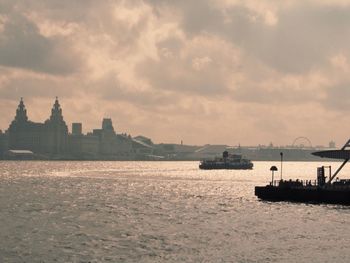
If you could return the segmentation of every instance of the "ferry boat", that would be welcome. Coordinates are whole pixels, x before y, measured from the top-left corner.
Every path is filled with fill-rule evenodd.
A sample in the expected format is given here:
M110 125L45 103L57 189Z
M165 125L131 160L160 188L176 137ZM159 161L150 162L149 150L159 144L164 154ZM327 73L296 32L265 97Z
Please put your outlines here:
M344 166L350 159L350 150L345 149L350 146L350 140L348 140L346 144L339 150L333 150L314 152L313 155L325 158L341 159L344 161L332 175L331 166L322 166L317 168L317 175L316 180L281 180L277 181L273 179L274 171L278 170L274 165L270 169L272 172L272 180L267 186L255 186L255 194L260 200L277 201L286 201L312 203L324 203L335 204L350 205L350 179L340 179L336 177ZM325 175L328 168L329 176Z
M222 157L216 157L215 159L211 160L202 160L199 165L199 168L202 169L208 170L215 169L252 169L253 167L253 163L249 160L244 158L243 159L241 155L235 154L230 154L226 151L224 151Z

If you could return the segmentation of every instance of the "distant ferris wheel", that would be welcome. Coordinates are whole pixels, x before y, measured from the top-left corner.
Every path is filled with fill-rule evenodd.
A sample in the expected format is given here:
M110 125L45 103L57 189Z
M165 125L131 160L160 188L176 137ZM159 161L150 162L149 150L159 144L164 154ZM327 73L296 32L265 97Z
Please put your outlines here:
M307 137L301 136L296 138L295 138L292 144L292 146L306 147L304 146L306 145L301 142L306 142L311 149L313 147L311 142ZM297 144L298 143L300 144Z

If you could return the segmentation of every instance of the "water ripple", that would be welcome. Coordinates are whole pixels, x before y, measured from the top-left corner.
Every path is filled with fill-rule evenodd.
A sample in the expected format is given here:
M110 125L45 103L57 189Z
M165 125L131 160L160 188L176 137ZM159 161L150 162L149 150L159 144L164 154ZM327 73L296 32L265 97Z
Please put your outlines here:
M345 206L260 202L254 197L254 185L263 185L270 179L269 168L273 163L256 161L254 171L200 171L197 162L0 162L0 262L296 262L350 262L350 237L349 233L350 209ZM318 163L285 163L285 178L313 179Z

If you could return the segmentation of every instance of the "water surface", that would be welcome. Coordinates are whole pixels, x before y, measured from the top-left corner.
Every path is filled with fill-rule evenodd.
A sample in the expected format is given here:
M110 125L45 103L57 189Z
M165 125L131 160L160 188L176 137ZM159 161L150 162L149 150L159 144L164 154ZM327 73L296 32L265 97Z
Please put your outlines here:
M254 170L246 171L221 170L203 171L198 169L198 162L0 162L0 262L7 262L279 262L350 262L350 207L334 205L318 205L287 203L274 203L259 201L254 195L254 185L265 185L272 178L269 169L272 164L280 167L278 162L255 162ZM283 178L315 179L316 166L330 164L335 168L340 163L290 162L283 164ZM350 167L344 167L343 175L350 174Z

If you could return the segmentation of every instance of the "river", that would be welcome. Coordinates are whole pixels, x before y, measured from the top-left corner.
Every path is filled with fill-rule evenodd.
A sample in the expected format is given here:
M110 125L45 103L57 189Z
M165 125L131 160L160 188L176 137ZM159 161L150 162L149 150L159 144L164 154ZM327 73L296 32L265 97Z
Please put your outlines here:
M269 167L274 164L280 169L279 162L254 162L254 170L218 170L204 171L198 169L198 162L91 162L1 161L0 169L0 262L300 262L350 262L350 207L335 205L317 205L282 202L273 203L258 200L254 195L254 185L265 185L271 178ZM341 163L285 162L283 166L283 178L315 179L317 165L332 165L334 170ZM346 166L339 176L349 179L350 169ZM281 177L278 171L274 178Z

